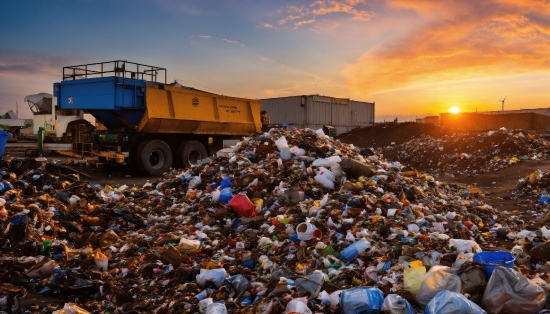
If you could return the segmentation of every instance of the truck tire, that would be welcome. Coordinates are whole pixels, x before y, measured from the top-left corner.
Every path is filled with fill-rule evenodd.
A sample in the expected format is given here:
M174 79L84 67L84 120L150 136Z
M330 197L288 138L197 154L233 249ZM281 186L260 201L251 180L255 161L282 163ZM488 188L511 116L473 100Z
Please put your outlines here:
M165 172L169 170L172 165L173 157L170 147L164 141L156 139L150 139L140 144L136 152L136 160L138 164L138 168L144 173L151 176L161 176Z
M181 144L178 149L177 154L178 161L186 168L191 166L197 164L198 161L207 157L207 152L205 146L201 142L194 140L189 140L191 141L186 141Z

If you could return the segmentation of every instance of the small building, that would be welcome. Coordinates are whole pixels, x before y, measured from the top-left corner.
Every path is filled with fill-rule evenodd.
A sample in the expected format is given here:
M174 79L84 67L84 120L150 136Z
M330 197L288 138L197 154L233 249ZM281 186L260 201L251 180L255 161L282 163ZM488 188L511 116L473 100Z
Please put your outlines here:
M302 95L300 96L295 96L261 99L261 109L267 111L270 118L270 125L279 125L284 124L301 128L307 128L318 129L327 126L331 126L336 130L336 134L341 134L350 131L355 128L373 125L375 120L375 103L356 101L344 98L336 98L327 96L313 95Z

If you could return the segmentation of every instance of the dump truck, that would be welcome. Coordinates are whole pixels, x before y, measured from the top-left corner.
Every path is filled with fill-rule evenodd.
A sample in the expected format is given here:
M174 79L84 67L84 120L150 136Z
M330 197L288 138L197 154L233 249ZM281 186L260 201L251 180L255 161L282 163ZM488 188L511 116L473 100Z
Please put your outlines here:
M127 163L136 167L143 173L152 176L158 176L173 167L188 167L207 157L223 147L224 140L236 140L262 131L262 121L269 121L262 113L259 100L225 96L183 86L176 82L166 84L166 69L122 60L111 61L64 67L62 81L54 83L54 94L57 98L57 106L61 109L79 109L91 114L101 127L92 127L81 124L82 129L74 128L73 141L73 150L96 156L101 159Z

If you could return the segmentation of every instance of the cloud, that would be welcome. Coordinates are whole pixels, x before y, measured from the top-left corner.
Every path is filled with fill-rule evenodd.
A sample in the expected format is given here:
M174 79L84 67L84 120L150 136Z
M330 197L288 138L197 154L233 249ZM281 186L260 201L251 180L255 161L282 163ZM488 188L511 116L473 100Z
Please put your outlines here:
M238 44L242 46L243 46L245 45L239 42L240 41L231 40L224 38L220 40L222 40L222 41L232 44Z
M295 28L296 27L299 27L305 25L310 24L315 22L315 19L312 19L308 20L304 20L294 23Z
M308 5L298 6L289 6L279 11L287 16L278 21L278 25L284 25L292 21L295 28L305 25L315 23L318 19L315 17L327 17L331 15L340 15L347 16L350 20L361 21L370 21L374 14L366 9L366 1L360 0L317 0Z
M265 23L262 25L260 26L267 29L279 30L280 29L276 27L271 24L267 23Z
M197 38L206 39L213 39L231 44L237 44L242 46L246 46L245 45L238 41L225 38L221 38L213 37L209 35L198 35ZM190 36L193 38L196 36Z
M0 51L0 75L14 75L18 76L25 75L32 75L36 76L45 74L50 75L57 75L61 79L62 70L64 66L75 64L77 63L74 59L60 56L55 56L39 53L24 51ZM78 62L82 63L82 59Z
M519 6L511 0L492 0L481 3L475 0L435 1L421 0L413 2L404 0L389 0L390 7L400 10L413 10L424 20L403 36L394 38L368 51L358 58L356 62L345 69L344 74L353 90L371 94L414 86L483 77L499 76L548 71L550 67L550 21L546 18L550 13L550 8L541 1L532 1L526 6Z

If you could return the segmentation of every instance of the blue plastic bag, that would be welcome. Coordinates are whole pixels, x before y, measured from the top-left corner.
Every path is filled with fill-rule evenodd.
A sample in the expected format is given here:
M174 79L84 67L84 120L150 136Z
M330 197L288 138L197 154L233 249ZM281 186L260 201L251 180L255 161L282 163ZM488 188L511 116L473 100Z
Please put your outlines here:
M220 188L223 189L227 188L232 186L232 183L230 178L229 177L225 177L221 182L220 184Z
M342 291L340 298L340 304L344 314L380 313L384 299L384 295L382 291L375 287L358 287L356 288L349 289Z
M487 314L487 312L473 302L467 299L465 296L460 293L447 290L443 290L436 294L434 298L429 302L424 311L424 314L459 314L463 313L474 314Z
M7 191L11 189L12 189L12 187L10 183L6 181L2 181L1 183L0 181L0 195L2 195Z
M222 203L228 203L233 197L234 196L231 191L231 188L228 187L221 190L219 200Z

